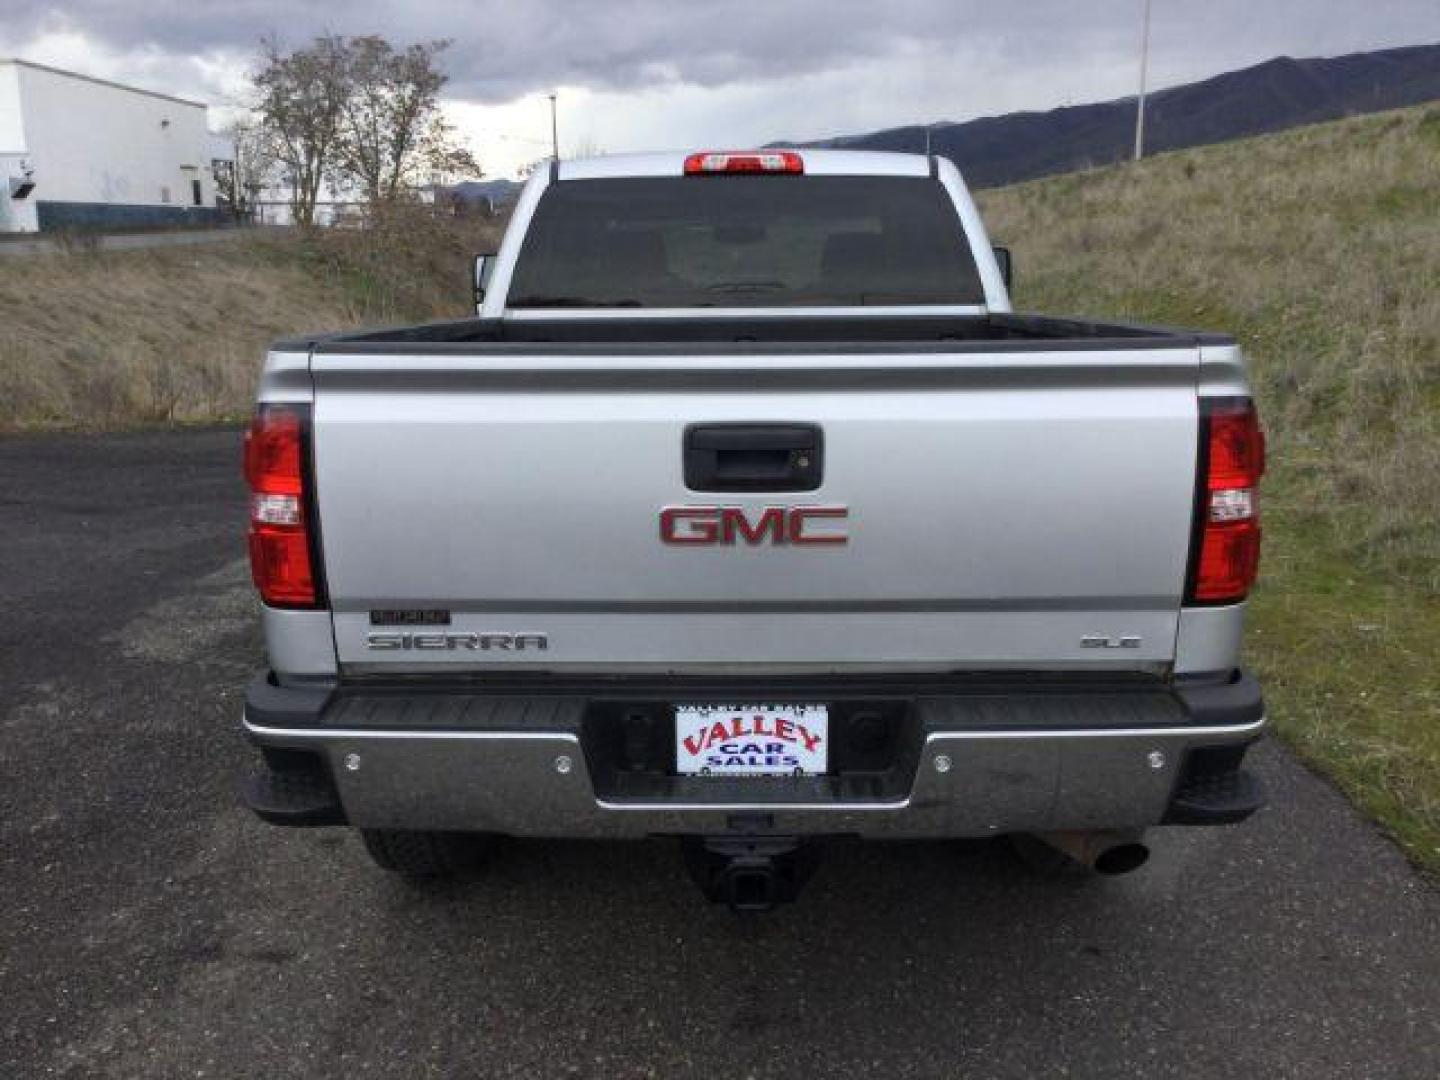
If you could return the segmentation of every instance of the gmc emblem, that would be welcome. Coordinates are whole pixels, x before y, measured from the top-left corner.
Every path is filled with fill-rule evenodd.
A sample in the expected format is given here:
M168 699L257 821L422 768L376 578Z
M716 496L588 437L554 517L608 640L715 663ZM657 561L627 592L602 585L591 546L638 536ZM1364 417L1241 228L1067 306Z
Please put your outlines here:
M848 543L847 525L848 506L772 506L752 511L736 506L685 506L664 506L659 514L660 540L668 545L734 546L739 540L753 547L767 543L774 546L843 545Z

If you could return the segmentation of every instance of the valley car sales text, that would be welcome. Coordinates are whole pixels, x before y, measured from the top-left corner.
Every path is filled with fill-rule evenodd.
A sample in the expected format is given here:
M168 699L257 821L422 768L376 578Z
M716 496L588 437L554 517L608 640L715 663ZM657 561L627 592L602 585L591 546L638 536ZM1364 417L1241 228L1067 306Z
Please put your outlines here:
M800 759L788 751L790 747L804 746L807 752L814 753L822 743L822 736L811 732L805 724L781 718L769 720L762 714L748 718L736 716L726 721L718 720L702 731L684 738L682 744L693 759L704 753L703 766L715 768L800 769Z

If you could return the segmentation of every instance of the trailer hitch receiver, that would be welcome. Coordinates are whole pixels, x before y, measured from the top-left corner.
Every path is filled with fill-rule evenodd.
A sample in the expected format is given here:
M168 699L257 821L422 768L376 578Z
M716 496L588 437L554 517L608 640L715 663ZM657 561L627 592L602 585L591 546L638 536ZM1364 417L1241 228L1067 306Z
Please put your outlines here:
M725 904L737 911L766 911L779 904L793 901L818 864L819 852L815 843L795 837L754 837L695 838L684 840L683 849L687 870L710 901Z

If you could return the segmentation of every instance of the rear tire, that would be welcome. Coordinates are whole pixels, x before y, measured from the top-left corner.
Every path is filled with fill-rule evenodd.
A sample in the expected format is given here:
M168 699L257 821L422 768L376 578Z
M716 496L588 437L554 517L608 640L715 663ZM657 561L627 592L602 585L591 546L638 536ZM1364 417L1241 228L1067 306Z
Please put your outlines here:
M360 833L368 854L379 867L407 878L422 880L433 880L453 877L477 869L493 845L493 839L485 834L476 834L378 829L360 829Z

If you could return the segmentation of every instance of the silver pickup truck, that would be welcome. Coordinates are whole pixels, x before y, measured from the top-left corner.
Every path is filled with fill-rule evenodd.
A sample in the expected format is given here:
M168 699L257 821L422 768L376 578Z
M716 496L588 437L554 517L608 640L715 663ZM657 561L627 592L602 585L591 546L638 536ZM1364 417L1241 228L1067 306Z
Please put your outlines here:
M1011 313L1008 251L993 249L958 171L944 158L880 153L769 150L609 157L561 162L531 176L498 253L476 259L477 317L452 322L277 343L267 358L246 453L254 576L261 596L270 667L248 686L242 724L264 760L245 790L251 808L277 825L353 825L382 867L418 877L463 869L493 836L676 838L709 897L746 909L792 898L825 838L1012 837L1021 852L1118 874L1144 863L1146 827L1239 822L1264 801L1242 759L1265 725L1260 690L1238 664L1244 609L1260 553L1257 491L1265 450L1239 349L1224 335Z

